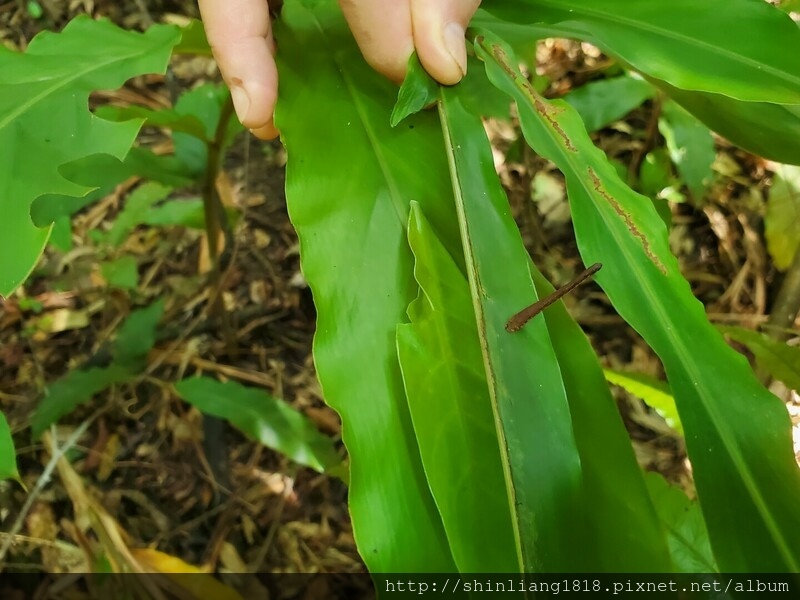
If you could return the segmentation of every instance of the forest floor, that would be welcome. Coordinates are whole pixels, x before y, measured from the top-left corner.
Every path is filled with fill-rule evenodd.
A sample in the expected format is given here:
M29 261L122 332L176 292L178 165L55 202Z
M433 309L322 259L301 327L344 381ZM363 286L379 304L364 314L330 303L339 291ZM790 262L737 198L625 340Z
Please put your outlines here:
M29 495L15 482L0 483L0 514L5 542L14 523L21 526L4 558L7 572L67 573L86 560L84 531L88 508L75 504L76 485L114 521L126 547L155 549L164 554L136 554L143 563L174 557L187 564L199 565L258 598L271 583L241 573L329 573L335 576L268 590L271 598L320 597L369 597L372 592L354 541L348 515L346 486L250 441L226 423L203 424L203 416L170 392L170 384L186 374L201 373L262 388L310 416L320 431L338 439L341 427L337 414L324 404L311 357L315 315L311 294L300 270L297 238L288 219L283 191L285 154L279 142L263 143L244 133L235 140L226 158L220 192L245 215L235 229L237 252L224 282L223 300L229 318L225 324L201 317L209 298L202 274L209 264L199 231L141 228L122 245L123 252L136 258L140 278L135 290L112 289L97 267L100 258L92 233L108 229L138 181L132 180L73 218L71 251L48 250L32 277L20 292L0 303L0 403L15 433L21 480L38 494L26 513L21 510ZM762 214L773 171L770 164L717 138L715 176L704 197L673 205L671 245L696 296L704 303L712 321L754 327L764 322L780 278L765 248ZM134 306L162 296L171 298L163 325L174 332L151 352L147 375L135 385L118 385L61 419L53 438L63 441L84 424L85 431L50 480L43 474L51 454L42 442L31 442L28 423L48 384L95 357L117 325ZM498 158L498 169L529 250L546 276L557 286L581 269L561 179L554 167L519 147L517 127L504 121L487 124ZM77 0L69 3L40 0L44 15L36 20L20 2L0 3L0 42L21 50L40 29L60 30L71 17L84 12L107 17L129 29L198 15L191 2ZM570 296L566 304L590 338L605 367L663 377L661 363L640 337L617 316L597 285L589 283ZM655 412L617 387L613 389L642 466L695 493L682 439ZM94 95L92 103L123 102L151 107L169 106L175 91L220 79L210 58L176 58L169 78L136 78L121 91ZM596 76L604 67L604 57L586 45L563 41L542 43L539 68L550 80L549 95L558 95ZM649 101L618 123L593 135L600 148L635 170L648 150L663 143L654 121L658 116ZM158 148L165 135L146 129L139 142ZM777 389L794 408L797 398ZM538 203L531 202L531 189L539 186Z

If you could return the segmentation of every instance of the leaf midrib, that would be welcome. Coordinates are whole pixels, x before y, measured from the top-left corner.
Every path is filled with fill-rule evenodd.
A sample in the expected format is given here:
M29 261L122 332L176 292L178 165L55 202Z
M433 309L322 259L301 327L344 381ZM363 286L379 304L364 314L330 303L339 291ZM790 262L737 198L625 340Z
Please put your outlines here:
M54 93L90 73L98 71L118 62L123 62L140 55L150 53L153 49L149 46L146 52L139 51L124 55L116 55L111 59L97 63L92 63L90 67L81 70L64 78L58 78L53 85L47 87L38 94L35 95L27 101L22 103L14 110L7 114L5 118L0 119L0 130L4 129L8 125L35 105L42 99Z

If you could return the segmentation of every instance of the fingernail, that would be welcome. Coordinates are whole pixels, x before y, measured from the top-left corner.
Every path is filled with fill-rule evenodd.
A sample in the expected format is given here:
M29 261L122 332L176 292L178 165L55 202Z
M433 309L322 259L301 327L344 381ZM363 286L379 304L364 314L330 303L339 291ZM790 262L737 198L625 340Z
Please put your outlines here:
M457 64L463 76L466 72L467 68L466 63L467 60L465 42L465 30L459 23L451 22L444 27L443 34L444 42L448 52Z
M250 105L250 100L248 95L244 88L238 85L233 85L230 90L234 108L238 117L241 122L245 121L247 117Z

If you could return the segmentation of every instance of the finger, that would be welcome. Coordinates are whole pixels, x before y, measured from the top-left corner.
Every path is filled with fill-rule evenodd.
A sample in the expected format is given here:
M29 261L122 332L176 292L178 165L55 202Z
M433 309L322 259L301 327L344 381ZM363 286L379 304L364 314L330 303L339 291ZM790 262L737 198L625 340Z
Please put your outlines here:
M280 134L279 130L275 127L274 123L271 119L267 124L261 127L250 129L251 133L260 139L265 140L270 140L276 138Z
M410 0L414 43L422 65L431 76L442 84L449 85L457 83L466 73L467 60L465 42L465 29L480 4L480 0Z
M338 0L352 32L367 62L376 70L396 82L401 82L406 72L408 59L414 48L409 0Z
M272 122L277 95L278 77L273 55L274 47L267 0L199 0L200 9L211 48L224 79L229 86L237 115L242 123L260 137L274 137L277 133Z

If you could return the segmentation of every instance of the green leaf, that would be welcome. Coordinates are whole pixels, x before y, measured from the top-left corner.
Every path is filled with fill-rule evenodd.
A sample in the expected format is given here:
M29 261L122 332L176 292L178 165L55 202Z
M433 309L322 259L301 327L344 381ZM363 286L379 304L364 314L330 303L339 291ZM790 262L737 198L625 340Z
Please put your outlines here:
M710 93L680 89L659 78L653 73L645 71L641 73L645 79L666 93L713 130L741 147L766 158L785 163L800 164L800 103L782 104L766 93L760 102L739 101L723 93ZM515 9L507 11L507 18L518 18L519 22L505 21L480 8L471 22L479 31L484 29L499 34L506 40L535 39L539 37L584 37L570 30L570 21L547 24L523 24L539 12L526 10L522 13ZM673 56L655 46L652 53L669 74L675 69L692 74L692 69L686 70L686 64L695 66L695 57L675 61ZM716 21L717 13L708 12L715 21L711 26L714 33L724 34L723 30ZM505 7L491 4L492 12L502 12ZM643 7L654 5L651 0L636 5ZM627 10L627 6L620 9L620 16ZM771 33L764 33L763 38L769 38ZM490 4L484 1L483 6L488 8ZM735 80L739 73L735 73L731 79Z
M100 266L102 276L111 287L116 287L120 289L136 289L138 282L138 269L136 259L132 256L123 256L118 259L101 263Z
M181 226L194 229L205 230L205 214L202 200L198 198L190 198L180 199L174 198L154 207L149 208L142 218L142 223L154 226ZM225 211L230 224L235 224L242 215L235 207L226 207Z
M154 345L156 341L158 324L163 315L164 309L164 298L155 301L147 307L133 311L125 320L118 330L114 347L114 358L116 363L128 366L140 365Z
M70 413L80 405L91 400L94 395L103 391L112 385L130 380L134 373L126 367L113 363L110 367L68 371L66 375L48 386L46 392L31 419L32 434L35 440L52 424L58 421L61 417Z
M33 0L29 0L26 4L27 9L30 17L34 19L40 19L43 15L43 10L41 6L37 1Z
M781 270L785 270L789 268L800 245L800 167L788 165L779 165L775 173L772 185L768 193L766 214L764 218L767 247L776 267Z
M122 210L117 216L106 237L106 241L113 246L119 246L135 227L143 223L149 209L156 203L168 196L173 189L154 182L149 182L141 185L129 195Z
M506 470L515 526L520 545L520 565L523 571L551 572L580 571L583 566L573 550L584 536L583 515L580 504L581 465L573 434L568 403L556 356L544 320L534 320L518 333L510 334L504 328L510 316L537 299L529 271L529 258L509 210L508 203L495 171L490 147L480 118L469 113L460 102L457 88L442 88L440 110L471 290L486 371Z
M668 2L657 0L592 0L523 0L513 3L496 0L483 2L483 8L507 21L522 23L538 22L556 26L562 33L591 42L649 76L663 80L678 88L723 94L740 100L800 104L800 53L785 50L800 47L800 28L784 13L765 2L750 0L675 0Z
M655 85L664 91L674 100L713 130L746 150L775 161L796 164L800 164L800 105L783 105L766 102L743 102L723 95L681 90L656 79L648 79Z
M543 157L555 162L565 175L579 250L586 264L601 262L605 267L595 276L622 317L650 344L663 362L683 425L699 495L717 561L723 571L793 571L800 568L800 538L787 533L800 530L800 505L790 499L800 498L800 475L794 457L788 416L780 401L761 386L743 358L730 349L707 319L702 305L694 297L669 249L666 229L649 201L632 191L621 181L603 153L594 147L577 113L565 103L545 101L511 65L516 62L498 40L483 40L475 47L485 62L490 80L515 99L525 139Z
M16 457L16 452L10 428L4 414L0 411L0 480L12 479L21 481L17 466Z
M604 370L604 375L608 382L618 386L641 400L656 411L664 418L668 425L679 433L683 434L683 430L674 400L668 384L656 378L640 373L623 372L611 370Z
M219 120L223 115L227 114L226 136L225 143L229 143L235 134L242 131L242 127L233 111L223 113L223 106L230 101L230 95L228 89L223 85L207 83L199 86L181 95L174 107L174 113L179 116L186 116L199 121L203 129L205 140L214 140ZM204 174L207 167L207 158L208 150L206 142L199 138L194 131L192 135L176 130L173 134L175 149L175 157L188 168L189 172L198 178Z
M709 129L675 102L667 101L662 105L662 117L659 121L659 129L664 137L673 163L675 164L682 179L697 200L702 199L705 189L713 174L711 166L716 156L713 137Z
M800 347L790 346L784 342L755 331L741 327L717 325L718 329L729 338L746 346L755 357L758 363L762 367L773 377L781 381L793 390L800 391Z
M195 181L187 171L186 167L171 155L157 155L147 149L134 147L128 153L123 161L109 155L92 155L64 165L60 170L61 174L72 182L94 188L90 193L78 198L56 194L45 194L36 199L31 208L31 216L35 225L44 226L62 217L66 217L110 194L118 184L133 176L139 176L172 187L180 187L189 185Z
M467 74L459 84L459 98L472 113L487 117L491 117L508 121L510 117L510 103L508 98L488 82L485 72L479 60L472 55L468 55Z
M51 235L49 242L52 246L61 252L65 253L70 251L73 247L72 234L72 222L69 217L63 216L57 218L53 224Z
M322 472L338 467L342 460L335 448L331 438L320 433L307 417L283 401L275 398L262 390L247 387L232 381L222 383L208 377L195 377L180 381L175 386L178 393L184 400L206 414L226 420L249 438L283 454L294 461Z
M640 167L638 184L642 193L654 199L659 198L663 198L666 192L675 181L676 179L672 174L671 163L668 155L664 148L658 148L646 154Z
M43 303L33 298L27 297L21 297L18 301L20 309L24 311L30 311L37 315L42 313L44 307Z
M499 18L494 14L496 7L492 6L492 12L488 11L483 8L479 8L471 21L467 34L469 38L473 40L475 32L486 29L501 37L523 58L530 57L529 65L535 61L537 42L541 39L556 37L568 37L569 33L551 25L547 26L529 22L527 18L514 19L510 21ZM484 1L484 6L490 5Z
M181 39L174 49L174 54L190 54L206 56L211 56L212 54L202 22L197 19L191 19L188 25L181 27Z
M154 226L183 226L203 230L205 226L205 218L203 200L196 198L190 199L174 199L150 208L143 216L143 223Z
M394 129L388 124L398 89L372 70L363 60L335 3L325 2L312 12L298 3L287 3L276 26L282 87L276 117L288 155L286 193L290 216L299 236L303 272L313 292L318 318L313 354L325 400L343 417L343 439L351 460L349 498L354 535L367 567L374 572L453 572L455 568L444 529L423 470L404 391L396 348L396 329L418 289L413 277L413 257L406 240L410 199L417 201L453 257L461 254L446 173L440 130L435 114L427 111L409 117ZM320 97L325 99L325 110L319 110Z
M121 122L131 120L144 120L144 125L169 128L174 132L179 132L188 134L206 142L208 141L207 132L202 122L196 117L190 114L180 114L171 109L154 110L138 106L126 106L122 107L107 105L96 108L95 114L99 117L114 122Z
M49 227L38 228L31 222L30 211L33 200L42 194L84 195L90 190L67 180L58 171L60 165L93 153L104 153L123 158L133 143L139 127L137 122L111 124L92 115L88 109L88 94L94 90L118 88L129 78L142 73L163 72L179 33L174 27L154 26L145 34L123 31L107 21L96 21L86 17L78 17L68 24L60 35L45 31L32 40L25 54L19 54L0 47L0 70L3 74L3 82L0 86L0 209L4 216L0 223L0 237L5 247L14 251L0 254L0 294L8 295L26 278L35 264L49 236Z
M115 187L129 176L120 169L104 168L106 162L122 165L116 158L106 155L95 155L66 164L60 170L62 176L71 181L80 185L86 185L95 189L80 197L76 197L59 194L45 194L37 198L32 204L30 213L34 226L45 227L60 218L68 218L83 208L92 204L105 197L113 191Z
M644 80L626 75L613 78L590 82L566 94L563 99L578 111L586 126L587 131L594 132L617 120L621 119L654 95L653 86Z
M409 305L410 324L399 325L397 332L398 351L410 410L425 472L444 525L457 567L462 572L516 572L519 567L506 487L476 324L467 279L438 239L416 203L412 201L408 233L410 245L415 257L414 275L421 288L419 296Z
M459 84L459 96L462 101L473 113L496 118L508 119L510 104L505 96L489 85L484 71L474 56L468 56L467 74ZM409 59L407 76L400 89L397 101L392 112L391 125L395 126L407 116L433 105L438 96L439 84L427 74L419 61L415 52ZM410 85L408 81L416 81L417 85Z
M673 562L678 571L684 573L717 573L718 569L712 552L708 534L699 504L690 500L682 490L667 483L662 476L656 473L647 473L645 477L648 489L662 524L667 533L670 551Z
M189 168L173 155L158 155L145 148L133 147L121 165L124 172L128 173L127 177L135 175L175 188L186 186L197 182Z
M419 60L418 56L415 51L408 60L408 73L399 91L397 101L392 111L390 123L393 128L408 116L417 112L436 101L438 90L438 84L426 73ZM409 82L424 82L424 85L413 85Z
M593 557L585 567L593 572L664 572L672 570L665 537L657 517L615 401L610 393L597 358L585 334L565 308L562 301L558 301L543 312L551 336L567 394L577 446L581 459L583 482L583 505L586 509L586 533L579 553ZM532 264L531 273L539 296L543 297L553 292L553 287Z

